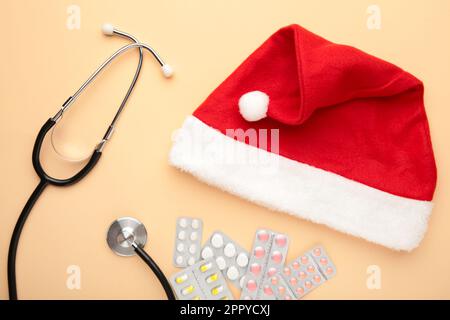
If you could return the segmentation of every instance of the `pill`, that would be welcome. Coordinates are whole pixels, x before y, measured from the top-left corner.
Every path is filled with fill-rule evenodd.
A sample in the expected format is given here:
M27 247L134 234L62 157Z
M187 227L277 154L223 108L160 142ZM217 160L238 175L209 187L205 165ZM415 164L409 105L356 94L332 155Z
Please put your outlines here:
M328 274L334 273L333 272L333 268L329 267L327 267L326 272Z
M277 273L277 269L272 267L270 269L269 267L267 274L269 277L273 276Z
M286 267L283 269L283 273L288 276L292 273L291 272L290 268Z
M184 244L183 243L179 243L177 246L177 251L179 252L183 252L184 250Z
M183 256L177 256L176 258L176 262L179 266L180 265L184 262Z
M279 251L274 251L271 256L272 260L276 263L281 263L282 259L282 257L283 257L281 252Z
M200 296L196 296L191 300L201 300Z
M271 282L273 285L277 285L278 283L278 278L277 277L273 277L271 278Z
M242 276L240 280L239 279L239 284L240 288L243 288L245 283L245 276Z
M193 219L191 223L192 228L196 229L199 228L200 224L199 220L195 219Z
M183 274L183 275L176 277L175 282L179 284L183 283L188 277L188 275L187 274Z
M218 235L217 233L213 235L211 239L211 243L215 248L219 248L223 246L223 238L219 233Z
M312 283L310 281L306 281L305 283L305 287L309 289L312 287Z
M301 259L300 258L302 264L307 264L309 262L309 258L306 256L302 256Z
M287 294L284 298L284 300L292 300L292 297L288 295Z
M249 291L255 291L257 287L257 285L255 281L251 279L247 282L246 287Z
M322 257L320 260L320 262L323 266L324 265L328 264L328 260L327 259Z
M307 275L304 271L300 271L299 274L300 279L305 279Z
M193 257L189 257L188 261L188 265L191 266L195 263L195 258Z
M207 246L203 248L201 255L203 259L207 259L212 258L214 254L212 249L209 247Z
M232 266L228 268L227 272L227 276L230 280L234 281L235 280L239 277L239 273L238 269L234 266Z
M321 249L319 248L317 248L313 250L314 255L316 256L320 256L321 254Z
M187 220L185 218L181 218L179 221L179 225L184 228L188 227L187 226Z
M263 247L262 247L259 246L254 249L254 256L259 259L263 257L264 257L265 253L265 251Z
M179 240L185 240L186 236L186 232L183 230L179 232L178 237Z
M236 253L236 248L232 243L228 243L224 248L224 253L226 257L233 257Z
M211 294L213 295L217 295L223 291L223 286L218 286L216 287L211 290Z
M191 244L189 248L189 252L192 254L195 254L197 250L197 248L195 244Z
M197 232L192 232L190 236L190 240L193 241L197 240L198 239L198 235Z
M321 281L321 277L319 275L315 275L313 278L315 282L319 283Z
M310 265L307 267L307 271L311 273L315 272L315 270L314 266Z
M264 288L264 292L265 294L270 296L273 295L273 291L271 287L267 285L265 285Z
M286 292L286 288L283 286L279 286L278 288L278 292L282 295Z
M276 245L280 247L284 247L287 243L287 239L285 235L279 234L278 233L275 237L275 241Z
M213 263L209 262L207 263L206 263L200 266L200 268L199 268L201 272L205 272L209 270L212 266L212 264Z
M184 295L187 295L193 292L194 291L194 287L195 286L191 285L189 286L188 286L183 289L182 289L181 293Z
M206 282L209 283L211 283L217 281L218 277L218 275L219 274L215 273L206 278Z
M291 285L295 286L297 283L297 279L295 277L291 277L289 281Z
M226 263L225 259L221 256L217 257L216 260L217 266L218 266L220 270L224 270L226 267Z
M257 263L253 263L250 267L250 272L254 274L254 275L258 275L260 273L261 269L261 265Z
M303 287L298 287L296 288L296 292L298 295L302 295L304 292L304 291Z
M268 240L269 238L269 233L267 231L263 230L262 230L258 232L257 235L258 240L264 242Z
M297 270L298 268L299 270L300 264L296 261L295 261L292 263L292 267Z
M242 252L242 253L239 254L236 259L236 262L239 267L243 267L247 266L247 265L249 261L247 254L246 254Z

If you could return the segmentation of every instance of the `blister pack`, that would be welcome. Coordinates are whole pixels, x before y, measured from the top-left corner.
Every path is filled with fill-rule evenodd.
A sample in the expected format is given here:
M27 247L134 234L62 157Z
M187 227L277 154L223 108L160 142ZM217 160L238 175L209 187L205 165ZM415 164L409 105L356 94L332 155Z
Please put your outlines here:
M199 260L200 256L201 242L203 226L203 223L200 219L187 217L180 217L177 219L176 230L176 236L174 249L173 264L177 267L193 266Z
M170 278L171 285L176 295L179 300L232 300L233 297L227 285L226 281L214 260L208 259L199 262L177 273Z
M256 233L248 267L244 277L241 295L241 299L261 299L261 295L263 284L265 280L274 276L280 271L282 270L286 257L288 248L288 239L287 235L281 234L269 230L261 229L256 232Z
M216 262L218 267L222 272L225 278L231 281L236 287L241 288L243 283L243 277L246 272L249 261L249 253L245 250L229 237L220 231L215 231L204 245L201 252L201 259L214 259Z
M262 299L271 299L284 300L299 299L307 294L335 275L336 268L322 246L317 246L312 249L292 262L287 266L283 268L282 272L266 280L263 285L263 295Z

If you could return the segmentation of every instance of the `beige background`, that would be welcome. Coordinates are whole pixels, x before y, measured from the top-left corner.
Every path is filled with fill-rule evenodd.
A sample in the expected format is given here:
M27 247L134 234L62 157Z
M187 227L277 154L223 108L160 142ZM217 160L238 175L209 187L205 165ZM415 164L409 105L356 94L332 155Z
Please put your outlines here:
M19 213L38 181L31 163L31 152L35 137L42 124L57 111L61 104L113 50L125 44L125 39L103 37L99 28L107 20L154 46L176 69L176 76L168 81L161 77L155 64L147 54L140 80L113 138L93 172L81 183L65 189L49 187L34 209L24 229L17 259L18 290L20 299L84 299L103 298L146 299L165 298L156 280L138 258L121 258L113 254L106 245L105 234L110 222L120 216L131 215L143 220L150 234L147 248L168 275L176 271L171 262L176 217L182 215L201 217L205 223L204 240L214 229L221 229L249 250L255 230L259 227L269 227L288 234L291 239L289 261L316 243L324 245L338 266L338 276L309 295L306 299L367 298L450 298L450 231L449 169L450 155L449 105L450 51L450 2L445 0L421 1L402 0L290 1L181 0L177 1L11 1L1 1L0 26L2 33L2 48L0 52L0 167L2 179L0 186L0 298L7 298L6 261L9 239ZM331 40L353 45L399 65L422 79L426 86L426 105L438 167L439 181L434 200L436 204L426 236L420 247L411 253L398 253L308 222L262 208L208 186L170 167L167 161L173 131L231 71L273 32L289 23L297 23ZM114 64L76 104L62 121L57 142L78 150L94 145L105 130L129 83L137 61L134 51ZM51 172L66 177L77 165L58 162L47 144L42 158ZM366 25L368 6L374 3L382 9L381 30L369 30ZM369 290L366 285L368 265L379 265L382 272L381 290ZM66 288L67 268L70 264L81 267L81 290L70 290ZM67 30L67 8L71 3L81 7L81 29Z

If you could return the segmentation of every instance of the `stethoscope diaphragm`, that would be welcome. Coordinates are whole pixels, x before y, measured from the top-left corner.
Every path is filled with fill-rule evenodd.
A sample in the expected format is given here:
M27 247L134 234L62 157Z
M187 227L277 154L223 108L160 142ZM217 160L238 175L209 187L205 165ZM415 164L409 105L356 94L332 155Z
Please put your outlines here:
M134 218L130 217L123 217L114 221L109 228L107 235L107 242L112 251L118 255L123 256L132 256L136 254L135 249L132 244L134 244L142 248L145 246L147 239L147 232L145 226L138 220Z

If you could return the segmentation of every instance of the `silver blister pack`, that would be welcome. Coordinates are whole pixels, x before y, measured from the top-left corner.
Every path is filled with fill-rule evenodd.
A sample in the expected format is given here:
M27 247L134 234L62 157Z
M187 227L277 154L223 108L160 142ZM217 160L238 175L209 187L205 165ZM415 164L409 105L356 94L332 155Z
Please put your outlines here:
M203 226L203 223L200 219L187 217L180 217L177 219L176 230L176 235L174 248L173 263L175 267L185 267L193 265L199 260L200 256L201 242Z

